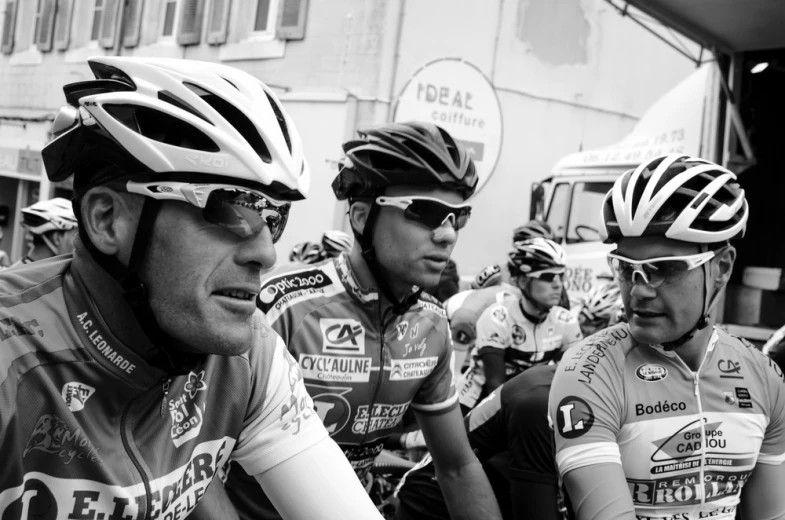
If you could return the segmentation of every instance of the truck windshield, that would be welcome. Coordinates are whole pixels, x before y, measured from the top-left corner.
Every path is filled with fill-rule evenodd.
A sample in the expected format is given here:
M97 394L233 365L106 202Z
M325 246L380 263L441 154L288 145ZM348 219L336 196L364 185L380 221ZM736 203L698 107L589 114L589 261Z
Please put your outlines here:
M556 235L558 241L570 244L595 241L599 241L600 217L600 209L606 193L611 189L613 183L606 181L583 181L571 183L559 183L554 188L548 212L547 220Z

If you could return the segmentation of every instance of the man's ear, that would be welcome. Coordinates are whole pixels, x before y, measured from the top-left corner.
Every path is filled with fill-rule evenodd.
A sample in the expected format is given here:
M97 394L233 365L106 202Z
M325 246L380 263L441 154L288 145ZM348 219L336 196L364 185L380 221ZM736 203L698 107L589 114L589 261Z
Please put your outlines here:
M119 193L110 188L103 186L98 186L90 189L83 197L80 205L82 220L81 224L91 241L99 251L107 255L116 256L126 266L136 231L142 204L138 197L131 194Z
M732 246L727 246L719 255L717 260L715 263L716 269L715 286L719 289L723 288L728 282L731 276L734 262L736 257L736 249Z
M349 216L351 227L361 235L362 234L370 212L371 204L363 201L356 201L349 206Z

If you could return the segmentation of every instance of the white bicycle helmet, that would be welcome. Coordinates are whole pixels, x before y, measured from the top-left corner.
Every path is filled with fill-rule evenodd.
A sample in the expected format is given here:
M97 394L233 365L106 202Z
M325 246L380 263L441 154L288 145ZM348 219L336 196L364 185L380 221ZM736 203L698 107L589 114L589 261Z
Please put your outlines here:
M508 265L511 273L527 275L549 269L557 269L566 267L566 254L563 248L558 244L551 240L543 238L534 238L514 243L514 249L508 256Z
M175 59L116 57L88 58L88 63L97 79L66 85L64 90L68 104L60 111L53 124L54 139L42 152L49 179L59 181L76 172L75 184L80 185L80 176L91 175L102 167L114 173L149 174L153 180L162 178L159 174L171 174L166 179L187 182L215 182L232 183L259 189L280 200L297 200L306 197L310 182L310 174L303 153L301 140L293 123L272 91L258 79L241 70L221 64ZM92 179L91 185L101 184L111 179Z
M40 235L52 231L67 231L77 228L77 221L73 210L71 201L63 198L54 198L48 200L40 201L32 205L21 210L23 220L22 223L30 232L36 235Z
M329 256L336 256L343 252L349 252L353 246L354 240L350 234L339 230L326 230L323 235L321 241L322 246L325 252Z
M324 250L320 244L306 241L295 245L289 255L289 261L306 264L314 264L326 258Z
M743 189L738 186L734 173L709 161L680 154L670 154L645 162L618 178L606 196L602 208L602 220L604 224L600 234L606 243L614 243L624 237L657 236L694 243L705 244L724 242L744 234L749 212Z
M580 313L587 319L591 321L602 319L611 320L616 319L620 308L622 305L620 286L615 282L611 282L600 286L595 286L587 296L582 306Z

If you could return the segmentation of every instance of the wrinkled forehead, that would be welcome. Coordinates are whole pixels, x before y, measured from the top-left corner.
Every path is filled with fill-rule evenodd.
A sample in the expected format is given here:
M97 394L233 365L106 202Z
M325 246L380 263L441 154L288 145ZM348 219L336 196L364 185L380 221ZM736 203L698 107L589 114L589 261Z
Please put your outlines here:
M453 191L433 186L399 185L397 186L390 186L385 189L384 195L390 197L413 196L426 196L436 198L450 204L459 204L463 202L463 198L457 193Z
M625 237L620 239L617 243L618 254L631 259L642 260L661 257L691 255L702 252L698 244L675 240L659 236L645 236L643 237Z

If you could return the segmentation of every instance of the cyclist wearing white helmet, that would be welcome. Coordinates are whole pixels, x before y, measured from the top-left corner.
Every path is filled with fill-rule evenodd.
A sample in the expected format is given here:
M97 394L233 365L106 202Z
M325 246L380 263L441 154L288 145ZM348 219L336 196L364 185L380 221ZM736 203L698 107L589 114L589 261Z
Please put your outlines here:
M477 185L476 167L462 144L441 128L428 123L412 122L385 124L359 131L359 137L343 144L346 157L332 186L338 200L349 200L349 216L356 240L350 252L321 265L295 268L266 280L258 302L303 368L306 385L323 422L355 468L359 478L364 478L391 435L395 433L410 406L414 411L422 431L408 434L400 440L403 447L413 447L424 439L433 457L449 509L454 519L496 519L500 514L485 474L469 446L457 402L451 366L452 353L448 325L442 305L420 289L436 285L456 243L459 230L467 223L472 208L465 202ZM278 518L256 486L233 467L225 488L243 518Z
M578 317L583 336L587 337L617 322L619 318L619 314L623 311L623 304L621 298L621 291L617 282L613 281L604 284L595 286L586 297L582 304Z
M321 244L328 258L333 258L338 256L344 252L349 252L353 246L354 240L350 234L337 230L328 230L323 233Z
M96 79L64 86L67 103L54 120L54 139L41 153L50 180L57 183L74 174L75 212L80 227L73 256L60 256L0 272L0 298L4 315L0 431L3 470L0 474L0 513L3 517L32 515L53 518L171 518L188 516L230 455L245 467L277 501L285 518L378 518L378 514L314 411L297 364L255 306L262 270L275 263L274 243L284 230L291 201L304 198L310 178L297 132L274 94L254 76L228 66L184 60L96 57L87 61ZM309 498L292 500L292 488Z
M316 243L306 241L295 245L289 255L289 261L294 263L303 264L314 264L320 262L326 258L325 252L321 245Z
M17 263L27 263L72 252L73 246L73 240L76 234L77 221L73 211L71 202L63 198L54 198L47 200L41 201L22 209L22 225L27 231L28 250L23 260Z
M546 222L534 219L514 229L512 238L513 243L534 238L543 238L551 240L554 240L554 235L549 224Z
M476 339L469 368L461 377L458 385L461 404L465 412L472 409L476 403L506 381L529 367L551 361L558 358L563 349L582 338L578 323L568 310L558 305L563 291L562 277L565 271L566 256L562 248L553 241L541 237L514 243L514 249L509 255L508 268L514 275L513 279L521 293L520 297L507 298L486 308L478 320L476 326Z
M734 519L739 508L742 519L785 518L785 453L785 384L779 367L752 346L714 326L713 308L732 271L736 251L729 241L744 234L749 208L732 172L708 161L674 153L648 161L618 177L602 206L604 241L618 245L607 259L619 283L628 322L609 327L564 354L551 388L549 409L555 432L556 461L579 520L604 518L643 519Z

